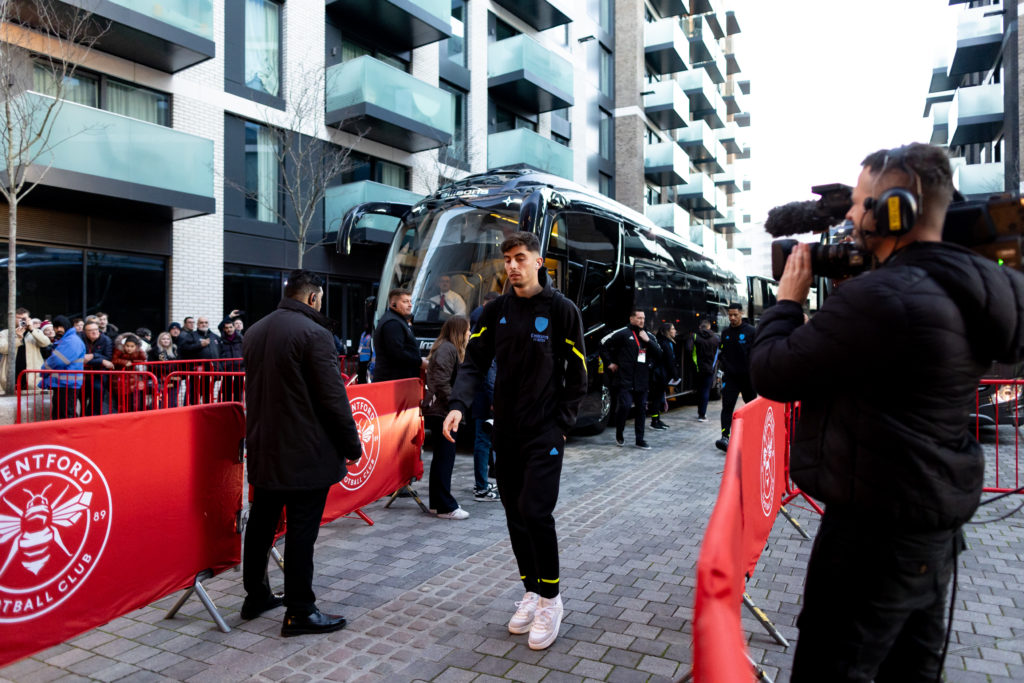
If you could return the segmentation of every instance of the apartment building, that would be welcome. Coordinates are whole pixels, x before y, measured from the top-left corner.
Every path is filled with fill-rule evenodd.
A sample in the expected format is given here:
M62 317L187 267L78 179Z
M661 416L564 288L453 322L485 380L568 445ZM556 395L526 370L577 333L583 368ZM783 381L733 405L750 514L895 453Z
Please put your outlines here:
M365 320L365 298L374 294L395 225L373 215L363 220L349 255L337 254L333 241L347 208L366 201L413 202L448 180L499 166L526 164L573 180L640 211L728 267L738 267L742 245L744 161L751 154L742 134L751 121L735 45L741 37L738 19L723 0L95 0L42 0L64 11L88 6L106 29L66 85L55 126L62 138L38 169L42 181L18 208L19 302L37 315L105 311L121 328L161 328L190 314L218 318L230 309L242 309L250 322L271 311L280 298L284 275L298 264L297 224L307 226L302 266L326 275L326 313L342 323L342 338L355 341ZM284 185L302 175L288 149L311 141L324 150L347 153L347 163L309 214ZM30 18L6 28L9 39L30 46L40 65L55 55ZM53 85L41 66L32 97L46 97Z
M931 143L948 147L954 166L954 184L965 197L975 199L1001 193L1023 191L1020 153L1023 132L1020 103L1020 79L1024 64L1024 41L1018 27L1018 17L1024 4L1016 1L985 0L966 2L951 0L948 4L960 6L955 37L950 35L950 49L946 58L934 66L923 115L932 121Z

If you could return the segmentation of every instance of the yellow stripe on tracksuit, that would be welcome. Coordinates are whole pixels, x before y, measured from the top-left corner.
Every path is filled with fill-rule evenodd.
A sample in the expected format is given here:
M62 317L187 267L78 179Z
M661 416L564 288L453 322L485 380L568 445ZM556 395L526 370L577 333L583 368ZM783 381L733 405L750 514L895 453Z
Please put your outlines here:
M572 350L581 360L583 364L584 372L587 372L586 362L583 354L575 345L573 341L569 339L565 339L565 342L570 346Z
M478 337L482 335L484 331L486 331L487 327L485 326L475 333L472 334L470 338L471 340Z

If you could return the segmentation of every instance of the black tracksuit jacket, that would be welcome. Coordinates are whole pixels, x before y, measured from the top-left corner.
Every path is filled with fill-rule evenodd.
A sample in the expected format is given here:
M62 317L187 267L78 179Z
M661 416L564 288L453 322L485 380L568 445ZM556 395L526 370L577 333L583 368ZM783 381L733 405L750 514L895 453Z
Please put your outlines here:
M513 293L505 294L485 306L470 341L449 402L449 408L459 410L467 417L476 391L486 376L492 360L496 358L496 374L494 388L494 427L496 435L532 437L556 428L566 435L575 423L579 407L588 387L581 314L573 303L551 287L545 271L541 269L539 277L544 290L531 298L521 298Z

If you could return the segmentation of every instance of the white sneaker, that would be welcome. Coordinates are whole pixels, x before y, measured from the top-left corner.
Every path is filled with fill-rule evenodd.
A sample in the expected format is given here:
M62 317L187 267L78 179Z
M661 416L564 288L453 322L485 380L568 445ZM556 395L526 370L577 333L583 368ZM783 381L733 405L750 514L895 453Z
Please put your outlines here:
M527 591L524 595L521 601L516 602L517 609L515 613L508 623L508 629L511 634L521 634L529 632L534 619L534 616L540 597L537 593Z
M466 519L471 515L460 507L446 513L438 513L436 518L451 520L462 520Z
M531 650L543 650L550 646L557 638L563 614L563 605L560 595L551 599L541 598L538 603L530 630L528 645Z

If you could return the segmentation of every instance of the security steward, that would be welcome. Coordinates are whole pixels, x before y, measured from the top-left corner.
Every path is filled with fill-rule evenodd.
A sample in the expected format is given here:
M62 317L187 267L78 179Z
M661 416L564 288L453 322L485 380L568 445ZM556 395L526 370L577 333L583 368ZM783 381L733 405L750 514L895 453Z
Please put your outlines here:
M409 323L413 307L410 293L404 289L397 288L390 291L388 297L388 308L379 321L373 336L373 344L376 351L376 362L374 374L374 382L413 378L419 378L421 370L426 370L428 360L420 355L417 341Z
M329 319L320 313L323 296L322 279L311 271L297 270L289 274L283 298L276 310L253 325L242 339L245 371L247 471L254 493L245 530L243 580L246 596L241 609L242 619L251 619L284 603L286 609L281 636L334 632L346 626L346 619L319 612L312 587L314 547L330 486L346 477L346 463L354 463L362 455L361 444L339 368ZM267 573L268 559L283 508L287 508L287 517L283 597L270 591Z
M533 233L515 232L501 244L511 291L486 305L470 341L449 402L450 410L443 424L443 435L451 440L495 358L493 447L496 455L497 482L506 517L512 547L526 592L508 626L510 633L530 633L528 647L537 650L547 648L557 637L563 609L560 595L558 549L553 511L557 502L565 439L574 422L588 385L581 316L575 304L552 288L543 265L538 238Z
M635 444L637 448L650 449L649 444L644 440L645 431L647 399L650 383L650 366L661 362L661 347L655 338L644 330L645 312L638 308L630 312L628 326L616 332L605 342L602 354L605 364L611 375L612 386L617 396L615 416L616 442L618 446L624 446L624 428L631 407L635 405L637 414L634 420Z
M877 267L843 283L806 325L801 310L813 279L808 244L798 245L787 262L777 293L778 302L764 312L754 343L750 367L754 384L760 394L777 401L801 401L801 411L792 441L790 474L800 488L826 504L808 566L791 681L939 681L945 633L946 593L961 538L960 526L974 515L982 492L984 465L982 449L970 434L968 413L980 379L993 360L1019 362L1024 355L1024 275L942 240L945 213L953 195L952 173L945 149L917 143L865 157L846 219L853 223L857 245L871 253Z

